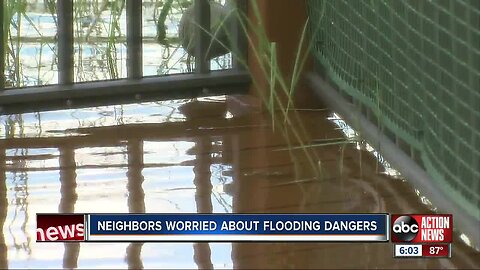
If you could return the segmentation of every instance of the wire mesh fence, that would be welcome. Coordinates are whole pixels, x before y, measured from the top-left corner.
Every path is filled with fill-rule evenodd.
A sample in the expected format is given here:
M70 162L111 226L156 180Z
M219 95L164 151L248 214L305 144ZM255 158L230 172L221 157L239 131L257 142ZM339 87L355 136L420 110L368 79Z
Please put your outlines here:
M418 158L411 155L452 199L462 205L465 210L480 221L480 1L453 0L427 1L344 1L325 1L310 0L308 9L314 45L314 54L317 62L340 91L350 96L374 115L375 120L384 133L393 133L396 139L407 143L410 153L418 153Z

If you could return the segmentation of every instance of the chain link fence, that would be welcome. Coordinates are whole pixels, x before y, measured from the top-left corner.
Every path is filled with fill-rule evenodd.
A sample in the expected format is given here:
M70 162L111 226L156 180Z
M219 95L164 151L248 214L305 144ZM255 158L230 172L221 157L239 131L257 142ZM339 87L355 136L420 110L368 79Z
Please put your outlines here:
M480 222L480 1L475 0L403 1L390 0L384 1L308 0L308 7L316 61L326 73L330 81L337 85L338 89L366 109L383 132L408 146L406 152L423 167L426 171L447 194Z

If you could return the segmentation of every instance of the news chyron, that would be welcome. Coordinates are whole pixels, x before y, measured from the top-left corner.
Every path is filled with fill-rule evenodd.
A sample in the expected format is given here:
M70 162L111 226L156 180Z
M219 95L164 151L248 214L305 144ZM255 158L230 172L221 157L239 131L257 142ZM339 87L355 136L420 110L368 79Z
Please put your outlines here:
M68 215L48 214L37 214L37 242L67 241L96 242L127 242L131 241L146 242L193 242L197 241L218 242L239 242L243 241L266 242L288 242L301 241L316 242L320 241L341 242L387 242L389 231L389 214L235 214L227 213L219 214L176 213L114 214L96 214L72 214Z
M174 241L207 241L211 242L234 241L305 241L354 242L383 242L391 240L395 244L395 257L434 256L450 256L453 226L453 218L451 214L401 214L391 215L386 214L37 214L37 226L36 230L37 242L68 241L155 241L159 242Z

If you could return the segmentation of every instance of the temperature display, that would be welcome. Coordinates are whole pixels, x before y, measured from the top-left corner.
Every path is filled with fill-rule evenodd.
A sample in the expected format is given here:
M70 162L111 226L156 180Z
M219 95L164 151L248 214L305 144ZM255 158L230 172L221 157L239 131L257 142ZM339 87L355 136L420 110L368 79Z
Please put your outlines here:
M422 256L425 257L451 257L451 253L450 244L433 244L429 245L423 245L422 248Z

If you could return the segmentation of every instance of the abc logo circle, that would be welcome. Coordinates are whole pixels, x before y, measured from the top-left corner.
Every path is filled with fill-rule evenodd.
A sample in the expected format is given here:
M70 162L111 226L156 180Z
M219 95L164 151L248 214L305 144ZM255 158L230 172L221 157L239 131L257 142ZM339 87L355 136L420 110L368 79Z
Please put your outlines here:
M417 221L413 218L409 216L400 216L394 221L392 231L396 238L402 241L407 242L413 240L416 236L419 230L419 227Z

